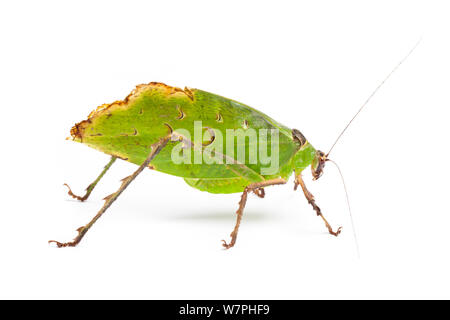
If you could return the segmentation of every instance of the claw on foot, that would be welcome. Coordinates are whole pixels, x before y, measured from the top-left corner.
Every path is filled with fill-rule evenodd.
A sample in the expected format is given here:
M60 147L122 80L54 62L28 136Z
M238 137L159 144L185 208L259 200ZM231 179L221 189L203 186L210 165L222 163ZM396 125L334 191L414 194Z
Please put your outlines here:
M70 242L62 243L58 241L54 240L49 240L48 242L49 244L54 243L55 243L58 248L69 247L75 247L80 241L82 236L82 232L86 229L85 228L83 225L82 227L80 227L76 230L78 233L77 237L72 241Z
M54 243L55 243L58 248L67 247L74 247L78 244L74 242L72 242L62 243L58 241L52 240L48 241L49 244Z
M229 244L224 240L221 241L223 242L222 245L225 249L228 249L232 247L234 245Z
M332 235L337 237L341 232L342 231L342 227L339 227L337 231L335 233L331 228L329 231L330 235L331 233Z
M64 182L64 187L65 185L68 189L68 195L72 196L71 197L80 201L83 202L87 199L89 195L87 194L86 194L82 197L79 196L73 193L69 185L65 183Z

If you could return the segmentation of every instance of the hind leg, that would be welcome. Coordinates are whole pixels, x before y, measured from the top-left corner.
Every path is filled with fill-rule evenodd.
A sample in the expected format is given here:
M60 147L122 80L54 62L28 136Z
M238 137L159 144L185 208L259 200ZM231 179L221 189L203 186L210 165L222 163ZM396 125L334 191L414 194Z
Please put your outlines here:
M132 175L122 179L122 183L119 189L114 193L106 197L104 205L89 223L77 229L78 234L72 242L62 243L54 240L50 240L49 243L55 243L59 248L64 247L75 247L82 239L87 232L92 226L105 212L112 204L121 194L128 186L149 164L153 159L166 145L170 139L170 136L164 138L156 143L152 145L150 154L147 158Z
M104 168L103 170L97 178L86 188L86 192L84 196L79 196L73 193L69 185L68 184L64 184L68 189L68 194L75 199L76 199L83 202L83 201L87 200L93 190L97 184L102 178L105 174L110 168L117 158L114 156L112 156L109 162Z

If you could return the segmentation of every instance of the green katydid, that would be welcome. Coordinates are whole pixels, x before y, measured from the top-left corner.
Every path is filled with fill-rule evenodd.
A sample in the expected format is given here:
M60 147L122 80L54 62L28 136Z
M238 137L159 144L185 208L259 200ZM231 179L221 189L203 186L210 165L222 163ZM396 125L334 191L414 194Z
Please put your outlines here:
M299 130L288 128L255 109L236 101L197 89L181 89L154 82L145 85L140 85L122 101L102 105L90 114L87 119L76 124L71 130L72 139L110 155L111 159L97 179L88 186L86 194L82 197L73 194L69 186L69 195L81 201L86 200L99 181L117 158L131 162L139 166L133 174L123 179L120 188L114 193L105 198L105 203L95 217L86 225L78 229L78 234L73 241L65 243L52 240L59 247L76 246L91 227L140 173L146 168L181 177L191 186L200 190L215 193L242 193L237 212L237 218L229 244L223 240L223 246L227 249L234 246L249 192L263 198L265 194L264 187L286 184L290 175L295 174L294 189L300 186L308 202L323 220L330 234L338 236L341 231L341 226L334 231L315 202L314 196L309 192L302 178L302 171L310 165L314 181L321 176L329 155L314 148ZM412 52L417 44L385 78L366 101L338 137L331 150L350 124L381 86ZM270 153L277 166L268 169L268 160L261 155ZM239 131L242 139L237 135L227 135L230 130ZM220 147L227 145L226 152ZM175 160L174 155L181 157Z

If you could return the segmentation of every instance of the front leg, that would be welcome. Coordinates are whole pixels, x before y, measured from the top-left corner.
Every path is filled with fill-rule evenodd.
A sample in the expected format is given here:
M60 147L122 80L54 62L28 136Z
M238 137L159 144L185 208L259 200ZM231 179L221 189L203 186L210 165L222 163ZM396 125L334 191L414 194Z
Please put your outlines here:
M337 236L339 235L342 229L340 226L336 232L334 232L331 226L325 218L321 212L321 209L317 205L315 202L314 196L310 193L305 184L300 173L300 174L296 176L295 184L294 189L295 190L297 189L298 185L300 185L306 198L308 202L313 208L316 212L318 216L320 216L323 220L330 234Z

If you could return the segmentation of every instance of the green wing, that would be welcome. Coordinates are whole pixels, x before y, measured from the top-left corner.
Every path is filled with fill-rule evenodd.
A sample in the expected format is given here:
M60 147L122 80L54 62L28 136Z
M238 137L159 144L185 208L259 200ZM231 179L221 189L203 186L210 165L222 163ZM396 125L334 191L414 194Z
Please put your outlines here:
M219 193L221 194L242 192L245 188L250 182L248 180L241 178L218 178L210 179L202 178L204 179L188 178L184 178L187 184L194 188L202 191L206 191L212 193Z
M168 144L152 162L151 166L156 170L184 178L188 184L201 190L221 193L242 191L242 187L251 183L279 176L284 177L292 172L292 159L299 146L292 139L291 130L262 113L250 107L235 101L197 89L182 89L171 87L158 83L138 86L125 100L102 106L91 114L88 119L77 124L72 129L71 134L75 141L81 142L101 151L139 165L144 161L148 154L151 145L172 131L176 133L180 132L191 135L185 139L194 137L194 121L201 121L203 129L224 133L229 129L279 129L279 170L269 175L260 174L265 166L259 160L254 164L232 163L222 163L204 164L185 163L175 164L172 160L172 152L183 141L178 141ZM226 150L214 153L225 160L230 158L236 161L237 144L231 154ZM203 155L205 148L193 148L192 156ZM248 141L245 140L246 159L249 155ZM226 134L222 142L226 145Z

